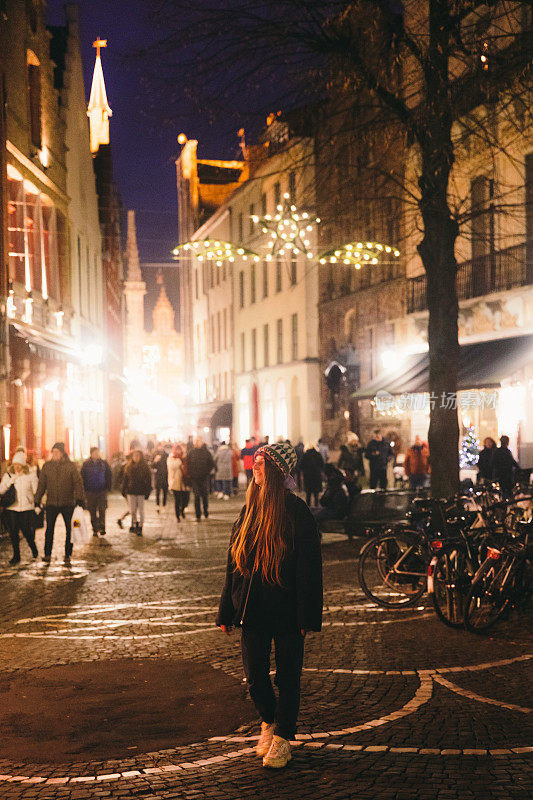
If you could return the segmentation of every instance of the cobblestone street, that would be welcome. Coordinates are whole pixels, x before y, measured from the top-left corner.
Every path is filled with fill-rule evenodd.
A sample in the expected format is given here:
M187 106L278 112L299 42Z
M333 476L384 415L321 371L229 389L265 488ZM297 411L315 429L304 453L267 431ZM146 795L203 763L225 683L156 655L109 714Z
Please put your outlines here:
M358 547L338 535L326 534L323 543L325 607L323 632L307 637L299 733L290 765L278 773L266 772L253 751L259 727L243 684L238 633L226 638L213 624L223 578L230 527L239 503L213 500L209 519L196 525L190 518L177 525L170 505L158 515L151 500L142 539L118 527L115 520L124 509L122 498L112 498L108 518L108 535L75 548L71 566L62 565L63 535L58 525L51 565L32 561L24 542L20 567L8 568L9 546L4 539L1 552L0 696L4 710L2 743L7 728L19 744L8 755L0 743L0 798L14 798L218 798L372 798L388 800L491 798L525 800L533 795L532 671L533 641L530 619L518 612L484 638L448 629L438 622L425 597L418 607L393 612L373 607L358 589L355 566ZM86 720L86 732L69 730L65 720L75 687L92 679L95 693L114 661L123 678L124 697L111 682L91 711L98 722L100 739L91 751L93 717ZM42 712L34 691L57 692L58 680L65 690L65 701L55 700L56 723L50 703ZM168 729L155 730L148 712L157 701L154 714L180 726L173 741ZM134 701L137 687L147 711L146 725L137 711L130 715L127 704ZM58 730L68 731L61 758L50 759ZM150 699L150 675L154 686L164 686L156 700ZM209 695L209 712L196 710ZM29 690L23 695L12 697L19 684ZM204 731L200 738L191 738L189 729ZM233 704L223 712L228 692ZM42 554L43 531L36 540Z

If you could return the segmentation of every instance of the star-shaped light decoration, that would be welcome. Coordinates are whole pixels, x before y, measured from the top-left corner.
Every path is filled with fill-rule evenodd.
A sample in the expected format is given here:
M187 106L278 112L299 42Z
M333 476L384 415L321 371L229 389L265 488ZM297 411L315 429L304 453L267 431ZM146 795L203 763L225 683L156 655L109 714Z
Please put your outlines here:
M252 215L251 220L259 226L264 234L268 234L267 246L269 250L265 258L268 262L279 255L300 253L309 259L313 258L313 254L309 249L310 245L309 236L316 224L320 223L320 218L316 217L305 211L299 212L294 204L290 203L290 194L283 194L284 204L278 204L274 215L267 214L263 216Z
M260 256L253 251L241 245L221 240L204 239L200 240L193 240L179 245L174 248L172 252L175 260L179 260L183 251L189 251L195 255L199 262L206 260L215 262L217 266L222 266L224 259L232 263L238 257L245 261L249 260L257 262L260 260Z
M332 264L338 263L348 265L353 265L356 269L360 269L363 265L368 264L375 265L389 263L400 256L400 251L391 245L373 242L363 242L352 242L320 255L319 260L321 264L331 263Z

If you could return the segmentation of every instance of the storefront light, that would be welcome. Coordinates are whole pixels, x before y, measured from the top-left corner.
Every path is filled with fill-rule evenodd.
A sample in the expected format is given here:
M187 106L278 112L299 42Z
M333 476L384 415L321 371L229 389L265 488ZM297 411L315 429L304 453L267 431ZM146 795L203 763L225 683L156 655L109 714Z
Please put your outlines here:
M10 454L10 449L11 427L9 424L3 426L4 451L4 458L6 461L9 460Z

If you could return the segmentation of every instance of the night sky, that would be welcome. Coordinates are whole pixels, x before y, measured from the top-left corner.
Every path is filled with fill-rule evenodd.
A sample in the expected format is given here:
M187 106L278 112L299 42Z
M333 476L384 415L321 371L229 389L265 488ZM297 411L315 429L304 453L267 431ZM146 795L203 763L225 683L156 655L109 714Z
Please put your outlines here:
M135 209L141 262L171 261L170 253L177 240L177 210L175 160L178 151L177 136L183 130L192 138L199 139L199 155L205 157L228 156L220 152L221 142L198 111L196 120L184 93L184 106L187 110L187 120L178 118L162 126L147 96L151 86L141 87L137 69L129 63L129 55L148 41L155 41L161 33L149 19L149 4L142 1L116 0L80 0L78 4L80 17L80 32L84 65L86 96L88 101L96 51L91 44L98 36L108 40L108 47L102 50L102 62L108 98L113 114L109 124L116 180L126 209ZM48 24L64 25L64 0L48 0ZM156 269L143 269L148 291L146 302L148 315L158 293L155 282ZM177 285L175 269L165 271L165 280L171 301L177 309ZM230 157L236 157L237 137L233 142L225 145ZM147 326L151 328L151 316L147 317ZM157 47L153 56L157 59Z

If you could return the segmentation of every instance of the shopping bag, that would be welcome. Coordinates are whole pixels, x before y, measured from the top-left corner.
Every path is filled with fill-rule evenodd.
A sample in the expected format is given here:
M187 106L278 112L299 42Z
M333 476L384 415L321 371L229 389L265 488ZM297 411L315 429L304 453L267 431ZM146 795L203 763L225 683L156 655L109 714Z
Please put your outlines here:
M84 510L80 506L76 506L72 518L72 530L71 539L73 544L82 545L86 543L89 539L90 533Z

